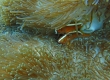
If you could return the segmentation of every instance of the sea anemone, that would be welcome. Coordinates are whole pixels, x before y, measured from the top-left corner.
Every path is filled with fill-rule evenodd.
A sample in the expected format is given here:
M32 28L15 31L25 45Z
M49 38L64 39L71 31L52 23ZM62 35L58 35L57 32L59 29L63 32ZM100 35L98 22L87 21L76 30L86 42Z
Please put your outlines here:
M109 21L110 17L110 10L109 6L110 6L109 0L54 0L1 0L0 7L1 16L0 29L0 79L3 80L3 79L10 80L26 80L24 79L31 80L109 80L110 78L110 23ZM54 32L54 29L59 29L69 24L78 24L76 23L81 23L82 25L82 29L81 29L83 33L87 33L85 32L91 33L89 37L86 37L78 36L78 38L71 40L69 44L62 45L62 44L57 43L57 39L56 41L57 36ZM88 25L89 21L91 26L87 28L83 26ZM97 25L95 21L93 20L95 20L100 23L97 27L96 25ZM102 28L102 24L103 26L105 28Z
M51 0L44 0L46 1L40 0L13 0L6 0L1 2L1 13L2 21L3 21L5 25L11 26L14 25L20 25L22 29L24 26L33 27L44 27L52 29L56 29L56 30L60 29L66 25L70 23L79 22L83 24L84 26L89 24L87 23L90 23L91 25L96 25L94 20L97 20L97 23L99 19L100 24L101 23L100 26L102 26L105 19L106 18L100 18L101 15L105 13L108 9L104 9L109 5L109 0L75 0L55 0L57 1ZM108 15L105 17L107 18L110 16ZM94 13L95 15L96 18L94 18ZM92 27L88 26L91 28L93 28ZM98 19L96 19L97 17ZM101 22L100 21L101 19Z
M84 25L83 26L81 29L82 32L85 33L91 33L97 30L102 28L103 26L103 24L105 19L104 12L100 15L100 17L97 16L96 13L93 13L92 21L90 22L88 22ZM101 10L103 11L105 10Z
M108 38L110 34L109 29L102 30L95 33L90 37L86 39L82 38L81 37L82 40L73 40L70 45L66 45L58 44L56 41L55 36L56 35L51 32L47 34L51 34L50 36L45 33L45 34L40 33L36 33L36 35L32 36L28 36L30 35L29 32L25 32L25 33L20 32L12 31L14 33L11 33L10 29L5 29L4 27L5 31L5 33L2 28L2 32L0 34L0 79L10 79L18 80L18 79L22 80L26 79L33 80L63 80L67 80L92 79L106 79L108 80L110 77L110 70L109 72L110 66L109 67L110 61L110 38ZM103 35L100 37L98 36Z

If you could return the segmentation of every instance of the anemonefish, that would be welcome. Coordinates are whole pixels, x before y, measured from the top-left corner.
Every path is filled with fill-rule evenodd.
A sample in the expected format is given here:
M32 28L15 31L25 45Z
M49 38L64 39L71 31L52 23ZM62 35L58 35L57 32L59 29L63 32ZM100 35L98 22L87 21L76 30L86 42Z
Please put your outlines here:
M64 44L72 40L73 39L77 38L79 34L80 35L81 35L85 37L89 36L91 34L84 34L80 31L81 25L77 25L79 26L66 26L58 30L57 31L58 34L63 34L63 36L62 36L58 39L58 43Z

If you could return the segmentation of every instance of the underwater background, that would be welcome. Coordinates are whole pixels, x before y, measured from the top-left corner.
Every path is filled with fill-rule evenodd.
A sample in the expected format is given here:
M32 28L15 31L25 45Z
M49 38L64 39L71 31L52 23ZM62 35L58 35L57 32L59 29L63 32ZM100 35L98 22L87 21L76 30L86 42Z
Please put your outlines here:
M110 7L110 1L108 0L89 0L91 1L85 0L55 0L57 1L51 0L1 0L0 3L0 58L0 80L109 80L110 78ZM55 30L58 30L69 24L75 24L80 23L82 23L81 27L82 27L80 32L84 34L88 32L89 36L86 37L82 35L78 35L73 38L67 37L68 40L63 43L65 44L58 43L59 36L63 36L55 33ZM88 23L91 23L89 29L85 30ZM73 26L77 28L79 26ZM94 21L96 19L97 23ZM89 32L91 30L94 32ZM93 24L94 26L91 25ZM77 29L76 32L77 34Z

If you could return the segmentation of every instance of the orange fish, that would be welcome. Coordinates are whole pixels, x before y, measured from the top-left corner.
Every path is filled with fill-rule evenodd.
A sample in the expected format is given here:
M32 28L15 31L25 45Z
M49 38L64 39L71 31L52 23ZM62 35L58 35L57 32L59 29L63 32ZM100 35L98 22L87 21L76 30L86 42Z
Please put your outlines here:
M57 29L58 34L64 34L74 31L76 31L76 26L65 26L65 27L58 30ZM81 27L81 26L77 26L79 30Z
M79 34L80 35L82 35L82 34L79 30L77 35L77 32L78 31L72 31L74 32L70 32L66 34L58 39L58 43L64 44L69 42L73 39L77 38Z
M64 44L69 42L73 39L78 37L78 35L82 35L83 37L87 37L91 35L89 34L83 34L83 33L79 31L81 27L82 26L78 26L78 31L77 31L75 26L67 26L63 28L62 28L58 30L57 29L58 34L65 34L63 36L58 39L58 43Z

